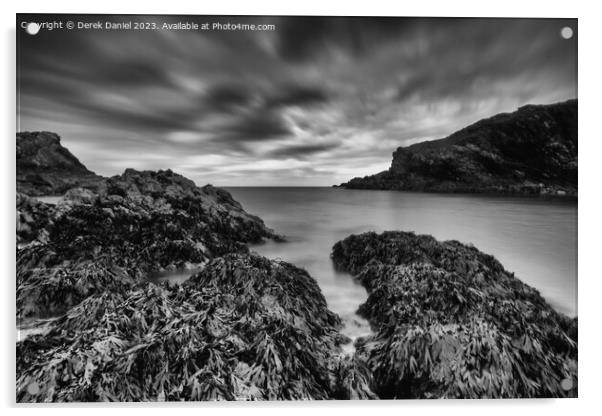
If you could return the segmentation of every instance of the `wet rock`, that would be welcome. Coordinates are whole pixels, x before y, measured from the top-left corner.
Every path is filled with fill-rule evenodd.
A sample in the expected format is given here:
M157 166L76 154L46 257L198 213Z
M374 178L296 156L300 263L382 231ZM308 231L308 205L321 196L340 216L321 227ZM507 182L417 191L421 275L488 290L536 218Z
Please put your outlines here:
M336 341L341 320L329 310L317 284L306 272L287 263L273 261L254 255L235 254L212 260L204 269L179 288L149 284L129 291L108 291L89 297L52 324L46 335L33 335L17 345L17 400L21 402L53 401L276 400L350 398L374 397L364 377L369 377L355 362L341 356ZM33 393L27 388L33 383L40 388Z
M393 160L389 170L374 175L354 179L339 186L352 189L374 189L440 192L482 193L573 197L577 195L578 148L577 131L577 100L570 100L566 102L549 105L527 105L510 114L501 114L482 120L443 139L419 143L406 147L399 147L393 154Z
M360 307L360 313L369 320L377 334L358 345L357 354L366 361L374 379L376 393L382 398L407 398L554 397L577 396L577 340L576 321L556 312L535 289L523 283L507 270L493 257L456 241L439 242L432 237L403 232L386 232L381 234L371 233L351 236L333 246L332 258L337 267L350 271L366 288L369 294L368 300ZM562 380L571 380L573 387L565 391Z
M341 386L335 368L341 368L340 318L329 310L317 284L306 272L291 265L248 254L247 243L280 238L257 217L248 214L228 192L211 186L199 188L191 181L170 171L140 172L131 169L108 180L98 193L85 188L70 188L56 206L44 205L21 194L18 198L18 236L26 243L17 250L17 314L19 319L58 316L55 320L45 321L44 332L32 333L17 344L17 401L190 400L328 399L345 395L352 397L367 395L370 389L360 378L352 382L353 368L346 369L347 387ZM182 286L157 285L147 280L153 271L189 268L201 264L204 268Z
M99 198L97 194L88 189L82 188L73 188L69 190L59 202L68 203L72 205L94 205Z
M134 286L135 280L124 270L114 266L104 258L97 258L93 260L87 260L74 263L57 265L53 267L31 268L22 268L17 271L18 285L16 295L18 320L33 317L43 318L60 314L92 295L113 291L120 293L128 290ZM25 252L21 252L17 264L22 264L28 254L26 249Z
M47 250L54 252L59 257L55 262L85 260L97 255L107 256L116 266L124 268L133 276L167 268L182 268L187 263L202 263L214 257L233 252L248 252L246 244L277 237L258 217L247 214L228 192L195 187L193 182L170 171L140 172L129 169L122 175L108 179L106 191L97 194L88 189L76 188L70 189L53 209L22 196L18 201L20 215L18 235L23 241L30 240L43 230L47 236L43 242ZM35 264L37 268L55 265ZM37 215L38 220L32 219L32 215Z

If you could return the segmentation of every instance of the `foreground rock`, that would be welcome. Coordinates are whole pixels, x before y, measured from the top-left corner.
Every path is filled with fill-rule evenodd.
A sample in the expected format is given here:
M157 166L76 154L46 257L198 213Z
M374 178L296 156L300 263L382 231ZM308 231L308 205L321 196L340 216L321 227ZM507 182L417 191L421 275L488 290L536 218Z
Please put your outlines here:
M23 132L16 135L16 147L17 191L31 196L48 195L61 195L69 189L75 187L85 187L96 190L103 185L103 178L90 171L60 143L60 138L57 134L49 132Z
M350 271L366 288L369 294L368 300L360 308L360 313L368 319L377 333L358 347L359 358L366 361L374 379L374 391L382 398L428 398L573 397L577 395L577 322L558 313L549 306L536 290L518 280L493 257L456 241L437 242L433 237L402 232L386 232L382 234L369 233L351 236L333 246L332 258L337 267Z
M551 105L530 105L522 107L510 114L501 114L480 121L457 132L444 139L424 142L406 147L399 147L393 154L393 159L390 169L375 175L354 179L339 186L352 189L408 190L413 191L481 193L536 195L577 196L578 151L577 128L577 99Z
M16 234L17 244L22 244L33 241L43 242L47 242L48 233L46 228L54 212L54 207L50 205L41 202L22 193L17 193L16 198Z
M367 384L368 377L338 352L340 318L328 310L318 285L306 272L287 263L272 261L258 256L235 254L213 260L181 287L158 286L151 283L131 291L107 290L90 297L70 310L52 326L48 334L31 336L17 345L17 400L24 402L49 401L149 401L180 400L276 400L347 398L374 398Z
M315 280L295 266L250 254L247 244L269 239L281 240L260 218L246 213L227 191L209 186L199 188L191 181L171 171L141 172L129 169L121 175L110 178L97 191L72 187L56 205L45 204L20 193L17 198L17 313L19 321L46 318L43 329L35 328L29 336L17 343L17 402L57 401L272 400L377 398L370 388L371 377L363 362L342 354L339 317L327 309L326 302ZM148 279L154 272L187 267L200 265L202 270L180 286L156 285Z
M161 270L183 268L191 264L199 265L224 254L248 252L247 244L259 242L265 239L280 239L259 218L249 214L226 191L209 186L198 188L192 181L170 171L142 172L127 170L124 174L108 179L102 191L98 194L86 189L78 188L72 189L54 206L43 204L19 194L17 201L18 219L17 239L20 247L17 253L17 312L21 318L59 313L101 290L115 278L117 285L131 285L132 281L146 280L150 274ZM90 273L105 276L89 278Z

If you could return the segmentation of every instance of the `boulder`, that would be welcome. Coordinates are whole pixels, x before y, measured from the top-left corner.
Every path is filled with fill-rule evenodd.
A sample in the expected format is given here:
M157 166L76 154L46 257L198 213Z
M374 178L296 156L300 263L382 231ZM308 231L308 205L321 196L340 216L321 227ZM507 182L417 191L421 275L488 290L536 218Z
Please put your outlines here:
M473 247L454 241L440 242L429 236L393 231L380 234L372 233L351 236L335 244L331 255L337 268L350 271L367 289L369 297L358 310L372 325L375 335L358 343L357 354L366 361L374 381L374 391L382 398L476 398L575 397L577 393L577 321L555 311L536 290L520 281L494 258Z
M129 291L106 291L89 297L52 324L47 334L31 336L17 345L17 402L67 401L288 400L375 397L367 384L367 377L350 358L343 357L338 346L340 319L329 310L317 284L305 271L283 262L277 262L253 255L232 254L212 261L180 288L151 284Z

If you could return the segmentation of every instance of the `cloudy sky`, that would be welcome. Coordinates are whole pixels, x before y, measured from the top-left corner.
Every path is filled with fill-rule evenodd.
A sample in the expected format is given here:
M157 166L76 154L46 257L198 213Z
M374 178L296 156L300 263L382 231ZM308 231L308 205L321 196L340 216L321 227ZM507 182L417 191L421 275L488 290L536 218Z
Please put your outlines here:
M61 136L63 142L89 169L106 176L121 173L126 167L152 170L170 168L195 180L200 185L211 183L222 186L329 185L388 169L394 148L426 140L441 138L477 120L530 103L550 103L577 97L577 28L575 20L493 19L230 17L72 17L20 15L19 20L29 21L59 20L177 22L267 23L276 25L274 31L125 31L41 30L35 37L18 30L18 129L22 131L52 130ZM561 28L571 26L575 35L568 40L561 37Z

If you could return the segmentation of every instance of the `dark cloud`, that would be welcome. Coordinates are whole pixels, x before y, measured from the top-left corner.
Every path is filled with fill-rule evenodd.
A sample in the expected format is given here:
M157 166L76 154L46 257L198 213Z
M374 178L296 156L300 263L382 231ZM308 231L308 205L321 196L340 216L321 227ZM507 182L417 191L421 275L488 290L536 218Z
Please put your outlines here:
M55 130L90 169L109 176L129 167L153 169L171 167L193 176L196 181L219 184L304 184L327 185L385 169L396 146L442 137L479 119L529 103L548 103L576 97L577 23L575 19L377 18L341 17L112 16L117 21L268 23L276 25L275 31L45 31L31 37L19 29L17 41L19 128L23 130ZM18 15L18 21L72 20L77 21L108 20L107 16ZM575 36L568 41L559 32L563 26L572 26Z
M222 140L240 142L247 142L278 139L277 138L290 134L291 130L284 120L276 113L265 111L260 111L242 117L230 125L225 125L216 140Z
M558 35L561 23L555 19L537 21L521 19L453 19L435 30L426 55L413 57L408 63L413 69L398 87L396 98L402 101L417 95L422 99L432 100L453 97L461 99L466 96L476 97L489 94L489 88L504 80L513 80L514 85L522 81L519 89L530 91L541 87L535 83L531 86L528 79L520 79L526 75L534 79L541 76L547 76L550 71L571 73L576 62L576 51L574 41L563 41Z
M305 144L293 145L280 148L274 150L268 153L271 157L302 157L314 155L314 154L331 150L339 146L341 143L319 143L315 144Z
M282 28L279 33L278 51L281 57L288 60L295 61L303 60L312 57L329 42L332 36L336 32L333 28L333 22L327 18L319 17L302 17L294 20L284 20Z
M413 30L419 22L415 19L378 17L372 18L350 17L301 17L293 19L283 18L282 28L279 32L278 50L281 57L286 60L297 62L315 59L317 55L328 52L328 48L341 48L357 56L361 56L366 50L374 49L375 43L380 43L393 36L400 36L409 31Z
M217 111L231 111L241 107L249 106L253 99L253 94L246 86L229 83L224 85L218 85L210 88L206 96L206 103L208 107Z
M153 62L125 61L115 65L109 65L104 69L98 72L100 82L105 82L111 85L121 86L128 86L169 85L170 81L168 75L161 66L161 62Z
M327 92L322 89L315 87L294 85L292 86L282 86L276 94L268 98L266 104L267 108L294 106L311 106L328 102L329 98Z

